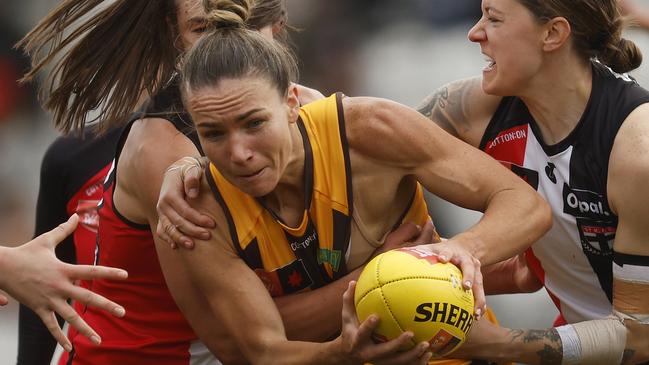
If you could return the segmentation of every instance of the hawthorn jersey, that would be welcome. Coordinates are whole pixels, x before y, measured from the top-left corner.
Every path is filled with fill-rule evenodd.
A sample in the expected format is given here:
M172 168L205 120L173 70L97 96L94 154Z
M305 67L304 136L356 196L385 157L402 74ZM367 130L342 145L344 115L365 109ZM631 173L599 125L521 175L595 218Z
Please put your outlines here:
M532 269L543 283L559 310L564 320L570 323L608 316L612 309L612 272L613 246L618 220L609 208L607 194L607 176L609 159L615 137L625 118L638 106L649 101L649 93L626 75L619 75L597 62L592 62L593 75L591 95L581 119L575 128L565 139L554 145L545 144L537 124L522 101L514 96L503 99L486 130L481 142L480 148L507 166L536 189L552 207L554 224L551 230L528 250L527 257Z
M289 227L259 200L242 192L223 177L212 163L208 169L209 182L216 198L222 207L229 222L231 239L239 255L259 276L272 296L280 296L309 289L319 288L347 274L347 257L350 250L350 239L352 227L352 179L340 93L302 107L297 124L302 136L305 155L305 209L300 224L296 227ZM404 213L404 218L422 225L429 217L419 184L410 210Z
M186 114L178 112L169 112L175 104L162 103L163 105L135 115L123 130L117 148L114 161L105 182L103 197L99 211L100 224L96 248L95 264L122 268L128 271L129 279L121 281L94 280L90 289L120 304L127 310L124 318L117 318L106 312L92 307L85 307L81 317L102 336L102 343L98 347L70 327L70 336L74 349L69 356L65 353L58 364L182 365L189 364L218 364L218 362L197 338L175 303L166 285L159 263L150 227L130 221L121 214L113 201L113 194L118 177L116 173L121 150L132 125L137 119L155 116L165 119L182 132L188 127L189 120ZM156 96L155 102L165 101L169 89ZM189 135L196 144L195 135Z

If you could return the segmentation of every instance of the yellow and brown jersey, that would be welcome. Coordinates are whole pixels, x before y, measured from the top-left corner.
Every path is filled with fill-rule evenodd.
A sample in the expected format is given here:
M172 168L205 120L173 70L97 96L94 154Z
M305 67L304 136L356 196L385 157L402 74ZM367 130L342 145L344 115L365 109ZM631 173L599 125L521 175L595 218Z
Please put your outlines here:
M308 289L314 289L330 283L347 273L346 258L350 243L353 201L352 194L352 180L341 98L342 94L335 94L327 98L302 106L297 124L303 139L305 154L305 208L302 220L298 227L289 227L257 199L241 191L225 179L213 164L209 165L207 173L209 183L228 220L232 241L240 256L257 274L265 284L272 296L280 296ZM415 221L420 225L428 217L421 187L418 186L409 209L403 215L403 220Z

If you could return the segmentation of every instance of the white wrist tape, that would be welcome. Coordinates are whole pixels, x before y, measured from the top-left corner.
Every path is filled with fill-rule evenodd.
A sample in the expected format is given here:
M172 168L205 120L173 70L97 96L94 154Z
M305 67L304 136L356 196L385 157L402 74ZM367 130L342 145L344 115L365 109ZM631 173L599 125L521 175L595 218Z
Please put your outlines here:
M612 317L605 319L587 321L559 327L556 329L562 341L563 353L562 365L584 364L585 365L605 365L620 364L626 344L626 328L620 319Z

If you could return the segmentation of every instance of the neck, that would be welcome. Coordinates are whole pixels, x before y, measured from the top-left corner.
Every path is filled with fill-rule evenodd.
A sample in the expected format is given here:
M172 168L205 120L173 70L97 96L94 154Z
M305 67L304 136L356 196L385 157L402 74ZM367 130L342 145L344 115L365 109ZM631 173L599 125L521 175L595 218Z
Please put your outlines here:
M534 79L528 91L520 96L538 125L541 131L544 142L550 145L556 144L567 137L577 125L587 106L592 90L592 71L590 62L585 63L575 57L558 57L554 62L550 61L548 66L541 70Z

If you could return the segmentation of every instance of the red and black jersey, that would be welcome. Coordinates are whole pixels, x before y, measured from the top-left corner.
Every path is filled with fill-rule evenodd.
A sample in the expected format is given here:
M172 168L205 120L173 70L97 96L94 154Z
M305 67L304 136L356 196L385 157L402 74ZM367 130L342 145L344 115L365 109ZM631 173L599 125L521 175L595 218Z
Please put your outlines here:
M160 266L150 226L130 221L119 212L119 208L114 205L113 196L118 177L117 172L121 151L133 123L138 119L152 117L161 118L173 124L179 131L184 132L197 144L197 137L187 116L170 97L178 94L176 90L164 91L155 98L145 112L135 114L123 130L118 142L114 160L107 177L99 210L99 228L96 249L95 264L121 268L128 271L129 279L122 281L96 280L92 282L91 290L120 304L127 310L124 318L117 318L107 312L88 306L81 311L82 318L102 336L102 346L96 346L71 327L69 335L75 349L70 355L64 353L58 364L182 365L187 364L217 364L216 360L199 341L177 306L168 289Z

